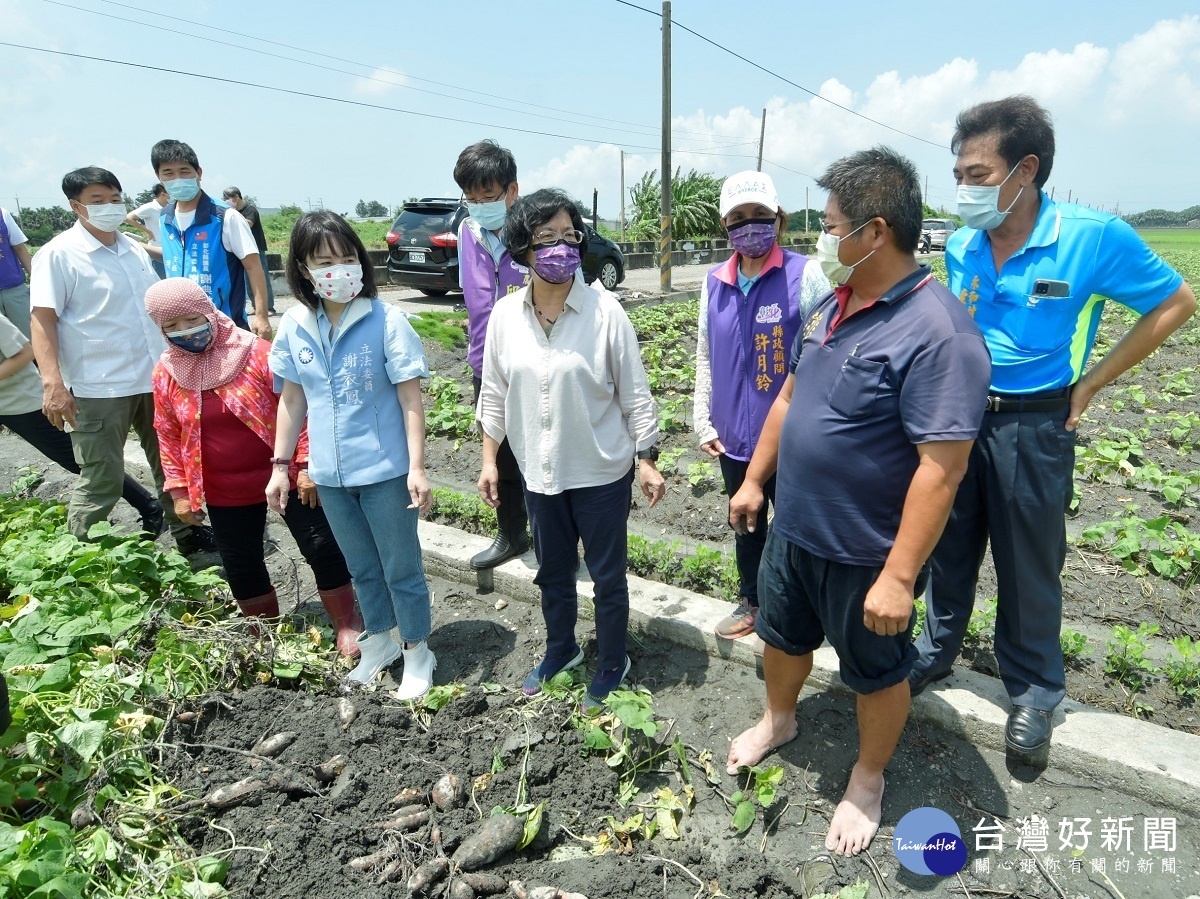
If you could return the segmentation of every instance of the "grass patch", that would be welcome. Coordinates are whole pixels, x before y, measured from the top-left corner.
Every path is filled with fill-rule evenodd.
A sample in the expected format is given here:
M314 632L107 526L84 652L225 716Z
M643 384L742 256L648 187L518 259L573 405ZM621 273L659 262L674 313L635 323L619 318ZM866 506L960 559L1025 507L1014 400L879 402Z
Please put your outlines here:
M1200 229L1141 229L1137 232L1151 248L1160 253L1167 250L1200 251Z
M443 312L422 312L418 315L410 316L409 321L415 331L422 339L439 343L446 349L451 350L466 346L467 338L468 317L466 311L456 312L449 311Z

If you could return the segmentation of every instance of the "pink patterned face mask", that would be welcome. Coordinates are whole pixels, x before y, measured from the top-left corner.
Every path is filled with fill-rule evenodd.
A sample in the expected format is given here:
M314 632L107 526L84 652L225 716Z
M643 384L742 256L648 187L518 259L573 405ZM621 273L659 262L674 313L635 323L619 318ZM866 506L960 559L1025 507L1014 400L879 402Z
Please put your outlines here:
M538 247L534 249L532 267L540 278L549 283L562 284L570 280L580 265L581 258L579 248L568 244L565 241L548 247Z
M362 266L358 264L340 264L321 268L307 270L313 281L316 294L323 301L327 300L339 304L347 303L359 294L363 288L362 273Z

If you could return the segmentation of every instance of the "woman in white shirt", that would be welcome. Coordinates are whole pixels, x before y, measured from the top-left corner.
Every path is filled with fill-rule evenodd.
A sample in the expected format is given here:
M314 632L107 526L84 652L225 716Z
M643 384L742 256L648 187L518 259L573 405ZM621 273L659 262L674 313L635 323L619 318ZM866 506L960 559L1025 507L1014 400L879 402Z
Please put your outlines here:
M486 503L498 507L496 455L500 444L507 436L524 478L547 634L546 655L525 680L523 691L536 696L545 680L582 663L585 655L574 637L577 618L577 544L583 540L585 562L593 580L598 653L597 669L583 701L586 712L598 709L631 669L624 645L628 621L627 526L635 455L638 460L642 491L653 507L664 494L665 482L656 468L657 417L634 330L617 299L603 289L587 286L577 274L587 244L582 219L570 197L561 191L545 189L519 200L509 211L502 238L515 261L532 268L530 285L498 300L488 324L478 414L483 433L483 464L478 486Z

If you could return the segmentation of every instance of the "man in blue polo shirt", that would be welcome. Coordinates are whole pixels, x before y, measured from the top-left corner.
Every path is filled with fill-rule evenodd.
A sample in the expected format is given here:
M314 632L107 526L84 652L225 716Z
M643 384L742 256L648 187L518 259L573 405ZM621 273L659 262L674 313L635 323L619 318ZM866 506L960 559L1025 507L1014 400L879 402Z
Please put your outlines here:
M732 741L727 768L731 775L797 736L796 701L813 662L812 652L827 638L839 655L841 679L858 694L859 755L825 841L828 850L856 856L870 844L880 822L884 770L902 733L909 709L908 671L917 655L911 643L913 599L924 590L927 560L944 526L984 411L990 365L983 339L964 307L914 259L923 209L919 177L911 163L888 148L874 148L835 162L818 183L830 193L816 257L828 279L841 285L816 304L792 347L790 374L768 415L742 486L731 501L730 524L740 533L754 528L766 481L777 472L776 507L759 570L760 609L754 628L765 644L766 711L761 721Z
M1065 695L1065 675L1059 640L1062 596L1060 576L1066 553L1065 513L1072 499L1075 427L1094 394L1146 357L1193 315L1197 302L1182 278L1154 254L1127 224L1111 215L1052 200L1042 189L1050 174L1055 145L1050 115L1031 97L1016 96L968 108L958 116L953 142L959 211L966 225L950 239L945 256L951 287L982 330L992 356L992 380L987 413L946 530L934 553L926 627L917 644L921 657L910 674L913 694L948 674L960 647L975 600L978 573L989 539L998 582L995 650L1001 677L1013 705L1006 727L1006 745L1019 762L1044 763L1052 732L1052 712ZM1106 297L1113 299L1143 316L1111 351L1084 373Z

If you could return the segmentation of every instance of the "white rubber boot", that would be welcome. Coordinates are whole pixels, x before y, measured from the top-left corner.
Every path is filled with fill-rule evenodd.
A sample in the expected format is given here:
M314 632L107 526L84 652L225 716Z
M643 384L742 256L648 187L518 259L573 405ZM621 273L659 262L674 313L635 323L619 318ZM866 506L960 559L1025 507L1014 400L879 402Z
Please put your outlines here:
M424 696L429 690L432 684L433 673L436 667L436 657L424 641L411 649L403 648L404 668L402 681L394 696L401 701L414 700Z
M348 674L348 680L362 684L371 684L379 673L391 665L403 652L402 645L393 640L390 633L384 632L368 636L364 634L359 636L357 642L360 653L359 664Z

